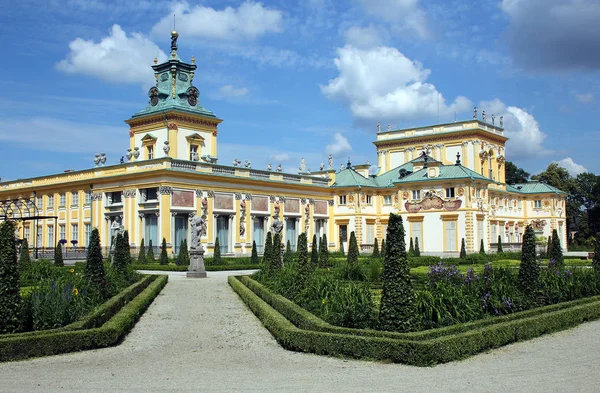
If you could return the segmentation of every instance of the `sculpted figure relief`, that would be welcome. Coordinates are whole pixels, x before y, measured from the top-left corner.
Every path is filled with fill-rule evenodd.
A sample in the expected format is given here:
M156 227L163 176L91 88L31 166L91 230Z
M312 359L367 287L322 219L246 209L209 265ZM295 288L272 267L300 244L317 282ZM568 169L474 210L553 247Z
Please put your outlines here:
M201 237L206 234L206 221L200 216L194 216L190 221L192 234L192 238L190 248L196 250L202 249L201 242Z

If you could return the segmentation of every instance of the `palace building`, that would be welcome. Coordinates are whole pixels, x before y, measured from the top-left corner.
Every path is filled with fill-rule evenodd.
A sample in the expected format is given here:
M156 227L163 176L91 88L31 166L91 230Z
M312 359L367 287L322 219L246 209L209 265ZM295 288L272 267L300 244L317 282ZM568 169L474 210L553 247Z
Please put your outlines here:
M154 60L155 84L149 89L147 106L127 120L130 140L126 161L118 165L104 165L107 156L97 154L93 168L0 183L0 219L15 219L19 224L18 237L28 239L30 247L52 248L61 240L67 246L86 247L93 227L98 227L104 247L109 247L117 230L128 229L132 249L138 247L142 240L157 247L165 238L170 252L176 252L184 239L189 240L189 219L195 215L205 216L207 230L202 242L208 254L212 254L217 237L223 254L249 255L253 240L261 252L274 216L284 221L284 240L294 247L299 234L305 231L309 237L327 235L330 250L338 250L353 230L364 251L368 251L376 239L384 239L389 213L399 213L403 216L407 237L418 238L421 251L434 254L457 253L464 237L468 252L477 252L482 239L487 250L494 250L499 235L505 244L519 245L526 225L533 225L538 235L547 237L554 228L559 231L562 244L566 245L565 193L543 183L505 184L505 138L501 118L498 126L474 115L472 120L409 129L378 131L375 143L378 172L370 175L370 164L353 165L349 162L336 171L330 158L328 167L311 173L301 164L299 173L283 173L281 168L262 170L236 160L231 166L218 163L218 125L223 121L199 104L199 90L193 85L195 62L186 63L179 58L177 51L177 33L173 31L170 58L161 64Z

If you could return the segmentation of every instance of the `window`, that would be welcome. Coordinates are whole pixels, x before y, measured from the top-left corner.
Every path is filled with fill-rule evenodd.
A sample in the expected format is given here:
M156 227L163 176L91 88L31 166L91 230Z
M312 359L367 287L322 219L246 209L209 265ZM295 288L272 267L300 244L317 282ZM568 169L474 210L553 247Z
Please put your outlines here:
M66 203L66 195L67 194L63 193L59 195L59 207L65 207Z
M476 196L477 198L481 198L481 189L476 189Z
M64 224L62 224L59 226L60 230L60 239L58 240L66 239L66 228Z
M150 145L151 146L147 146L147 150L148 158L149 160L154 158L154 146Z
M371 204L372 202L372 196L370 195L366 195L366 204Z
M412 193L412 199L415 200L420 200L421 198L421 194L420 190L413 190Z
M339 205L346 205L346 195L340 195L339 198Z
M390 195L384 195L384 204L387 205L391 205L392 203L392 196Z
M37 197L36 200L37 209L39 210L43 209L43 200L41 196L39 197Z
M107 193L108 203L108 205L122 204L122 192L120 191L114 191L116 192Z
M158 189L156 188L149 188L145 189L142 189L141 192L142 200L143 202L152 201L157 201L158 199Z
M71 240L78 240L78 224L72 224L72 233Z
M256 216L253 221L253 239L256 245L258 253L264 253L265 233L265 226L264 224L265 218L261 216Z
M91 190L90 192L89 190L85 192L85 203L86 205L91 204Z
M457 221L445 221L444 224L445 224L446 244L446 251L450 252L457 251Z
M482 243L481 242L484 238L484 221L482 220L478 220L477 223L477 234L478 238L477 239L478 243Z
M497 242L498 238L498 226L495 222L493 225L492 223L492 235L491 242Z
M454 198L455 196L455 188L451 187L453 188L445 188L446 198Z
M534 208L537 209L541 209L542 207L542 201L540 200L534 200Z
M77 191L73 192L71 197L72 199L71 203L73 206L77 206L79 203L79 195Z
M27 239L28 244L30 244L30 228L29 226L25 226L24 229L24 238Z
M190 146L190 150L189 159L193 161L198 161L198 145L192 144Z
M36 247L38 248L42 247L42 234L43 228L40 224L40 226L37 226L36 235Z
M418 239L418 242L420 251L424 251L423 247L422 228L422 222L411 222L410 225L410 236L415 239L415 248L416 246L416 239Z
M89 244L90 239L91 237L91 233L92 229L91 224L85 224L85 241L84 245L86 248Z
M49 195L48 198L48 208L51 209L53 208L54 202L54 195Z
M373 244L374 242L374 232L375 225L373 224L367 224L367 244Z
M52 247L55 245L54 242L55 241L54 236L54 226L50 225L48 227L48 238L47 247Z

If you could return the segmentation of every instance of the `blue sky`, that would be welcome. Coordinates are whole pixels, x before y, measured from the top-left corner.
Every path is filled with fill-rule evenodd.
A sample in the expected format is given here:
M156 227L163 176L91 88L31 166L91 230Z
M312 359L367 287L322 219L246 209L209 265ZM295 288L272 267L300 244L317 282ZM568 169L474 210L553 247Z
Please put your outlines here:
M0 66L1 145L0 178L7 180L93 167L93 154L106 151L109 163L117 163L128 147L128 127L123 121L147 105L147 90L153 85L152 58L163 58L169 49L173 17L176 13L180 57L188 61L194 55L198 66L194 81L201 93L200 104L225 120L219 127L219 161L228 165L234 158L252 161L253 167L264 168L270 162L295 172L303 156L314 171L330 152L338 165L350 157L353 163L377 162L373 144L377 123L399 128L470 119L474 104L489 115L504 116L508 141L507 158L533 174L543 170L551 161L558 161L574 174L583 171L600 172L600 164L596 157L600 136L596 114L600 108L600 3L596 0L308 0L300 2L278 1L202 1L176 2L146 1L23 0L5 3L0 18L0 38L3 44Z

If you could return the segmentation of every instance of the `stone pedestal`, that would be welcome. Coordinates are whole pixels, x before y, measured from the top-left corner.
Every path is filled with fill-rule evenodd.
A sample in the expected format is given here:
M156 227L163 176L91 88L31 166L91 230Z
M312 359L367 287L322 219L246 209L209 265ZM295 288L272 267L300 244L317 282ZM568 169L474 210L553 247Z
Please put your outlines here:
M190 263L186 277L197 278L206 278L207 276L203 259L204 254L204 250L202 248L197 250L192 248L189 252L190 256Z

